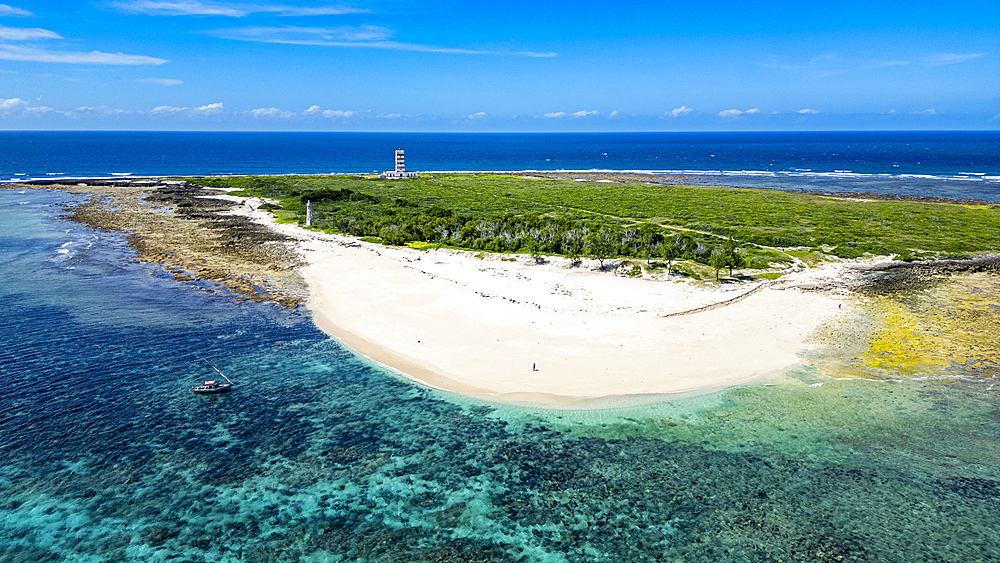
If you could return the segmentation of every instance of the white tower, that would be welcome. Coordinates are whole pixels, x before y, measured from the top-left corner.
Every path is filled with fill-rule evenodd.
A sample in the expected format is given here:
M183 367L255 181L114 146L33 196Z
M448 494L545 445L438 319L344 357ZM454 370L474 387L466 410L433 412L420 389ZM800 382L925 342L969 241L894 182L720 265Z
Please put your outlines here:
M405 168L405 161L403 149L397 149L395 152L395 169L393 170L383 172L380 176L382 178L393 179L414 178L418 177L418 172L407 172Z
M312 208L311 201L307 201L306 218L306 226L313 226L313 212Z

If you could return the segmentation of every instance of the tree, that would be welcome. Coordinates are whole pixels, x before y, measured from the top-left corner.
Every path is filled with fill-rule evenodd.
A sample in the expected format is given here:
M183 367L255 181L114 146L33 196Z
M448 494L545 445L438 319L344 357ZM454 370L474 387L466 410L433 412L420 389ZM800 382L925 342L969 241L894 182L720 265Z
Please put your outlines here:
M640 228L641 238L640 257L647 259L647 266L656 254L657 246L659 246L663 240L660 227L649 223L645 223Z
M672 261L678 258L680 254L680 249L675 240L670 240L668 239L663 242L659 249L660 257L667 261L668 269L667 267L668 275L671 271Z
M600 265L600 269L604 271L604 261L611 257L616 250L616 245L611 241L606 232L603 231L599 232L593 232L587 235L586 242L586 246L589 257L599 260Z
M732 274L733 269L740 269L746 267L747 262L746 258L741 249L736 248L728 258L729 259L728 264L730 277Z
M715 271L716 280L719 281L719 272L722 268L726 267L729 262L729 260L724 249L720 247L714 247L709 257L709 264Z
M408 241L404 231L403 227L397 224L391 224L380 229L379 236L382 240L384 244L400 246L405 245Z
M689 236L681 234L678 234L674 237L673 241L678 250L678 257L683 257L687 254L690 254L696 245L696 242Z
M624 229L621 233L621 246L626 255L630 246L632 247L632 251L631 255L635 256L638 252L638 245L640 244L640 240L638 232L636 229L630 227Z
M573 241L568 244L567 251L567 257L570 259L572 266L576 267L580 265L581 259L581 254L582 250L580 241L578 239L574 239Z
M523 248L528 251L532 259L537 264L542 264L545 260L540 251L540 245L537 239L530 235L529 235L526 240Z
M722 248L726 258L726 265L729 270L729 274L731 277L734 268L738 269L746 266L746 259L743 253L739 247L739 242L733 239L734 238L730 235L726 241L724 241Z

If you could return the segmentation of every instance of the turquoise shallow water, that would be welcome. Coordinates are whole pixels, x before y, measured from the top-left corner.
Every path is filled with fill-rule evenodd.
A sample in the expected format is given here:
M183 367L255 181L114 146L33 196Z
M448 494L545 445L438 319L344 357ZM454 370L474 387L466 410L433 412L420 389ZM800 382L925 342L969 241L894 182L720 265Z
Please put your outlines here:
M843 381L810 365L767 382L710 394L617 409L562 411L491 405L416 387L351 354L313 327L306 311L233 300L174 280L153 265L135 263L120 234L93 231L59 218L71 196L41 191L0 190L0 561L900 561L1000 561L1000 393L977 381ZM214 374L198 357L206 356L237 382L237 390L222 396L194 396L188 387Z

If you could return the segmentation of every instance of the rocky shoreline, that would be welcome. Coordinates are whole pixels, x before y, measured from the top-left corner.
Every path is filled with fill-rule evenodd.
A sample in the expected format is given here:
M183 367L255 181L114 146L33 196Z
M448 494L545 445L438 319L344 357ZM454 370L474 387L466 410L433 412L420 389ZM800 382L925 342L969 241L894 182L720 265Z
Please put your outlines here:
M955 275L970 274L985 272L995 274L1000 273L1000 256L987 256L961 260L945 259L932 261L892 262L869 266L856 267L857 279L852 288L856 292L870 296L891 294L908 291L920 290L942 282Z
M67 217L96 229L124 232L139 262L158 264L180 282L215 282L217 290L229 291L237 300L272 301L292 308L303 302L307 293L305 283L295 269L302 264L298 254L289 244L293 240L232 211L241 203L218 198L220 190L200 187L181 181L134 181L96 180L71 184L55 182L36 182L16 185L21 188L54 189L89 196L86 201L71 207Z

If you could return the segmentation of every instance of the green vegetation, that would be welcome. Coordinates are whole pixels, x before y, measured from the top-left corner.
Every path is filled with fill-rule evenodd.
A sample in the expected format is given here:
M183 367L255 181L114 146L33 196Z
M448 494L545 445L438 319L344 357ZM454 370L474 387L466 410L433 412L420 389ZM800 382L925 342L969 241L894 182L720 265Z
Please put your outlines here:
M985 207L902 201L858 201L771 190L669 185L640 182L610 184L551 178L527 180L516 176L455 174L396 181L364 176L252 177L188 179L204 186L239 188L242 195L268 197L281 201L274 211L281 220L304 221L306 201L312 202L316 227L397 245L418 242L479 251L528 253L540 262L543 255L587 256L603 262L619 257L642 259L662 258L670 268L677 259L711 267L717 274L721 269L764 268L801 261L810 266L830 256L852 258L868 255L898 254L903 260L965 256L996 251L1000 243L1000 206Z

